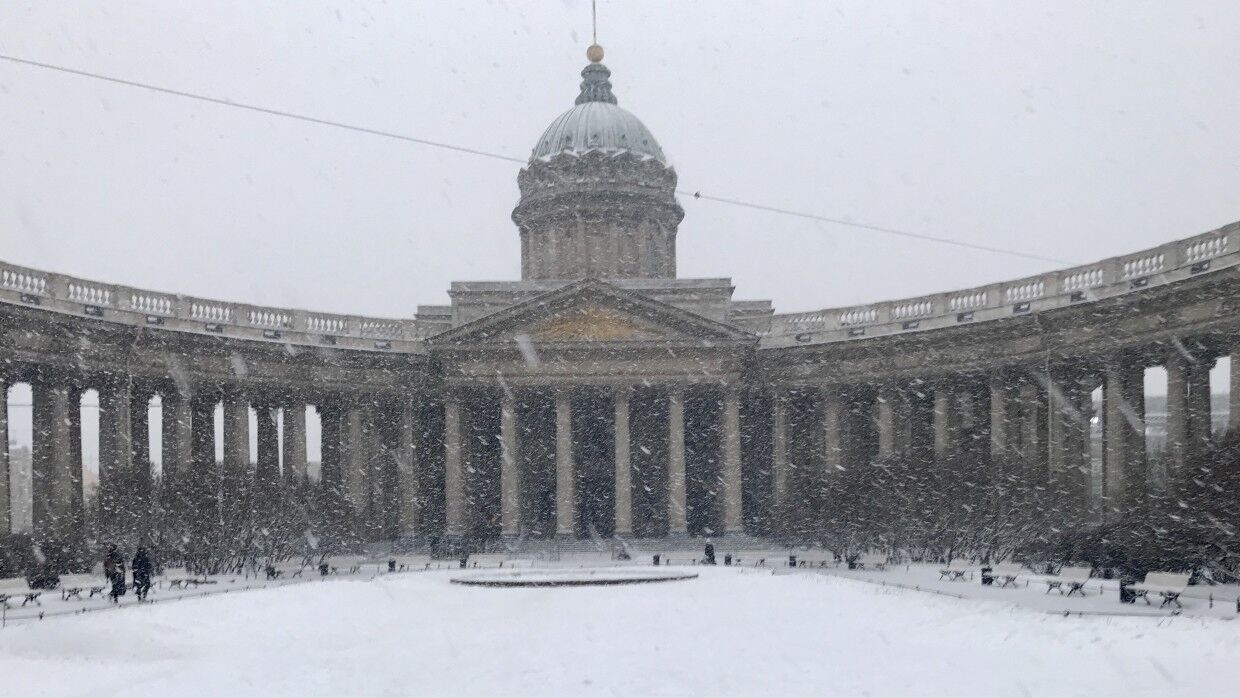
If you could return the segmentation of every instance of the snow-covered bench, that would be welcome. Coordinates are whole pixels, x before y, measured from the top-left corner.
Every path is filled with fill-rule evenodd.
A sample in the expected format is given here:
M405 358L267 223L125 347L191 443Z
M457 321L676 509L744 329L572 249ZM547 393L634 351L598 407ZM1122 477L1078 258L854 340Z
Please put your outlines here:
M867 553L858 557L853 563L854 569L870 570L868 569L884 570L888 562L888 555L881 553Z
M997 563L992 567L990 575L997 581L999 581L1000 588L1014 585L1017 580L1024 572L1023 566L1015 563Z
M502 568L523 567L532 567L532 560L528 558L521 558L515 557L508 553L477 553L469 555L466 561L466 567L471 568L484 567Z
M830 551L826 550L803 550L789 553L797 557L797 563L799 567L824 567L835 562L834 554Z
M1149 604L1148 594L1152 592L1157 593L1163 598L1160 607L1173 603L1178 607L1182 607L1178 599L1187 587L1190 575L1186 573L1151 572L1146 574L1144 581L1130 587L1136 596L1145 600Z
M769 551L762 551L742 553L738 553L740 562L734 561L734 564L748 564L752 563L754 566L767 567L785 567L789 566L789 554L795 554L785 550L773 550Z
M1058 575L1050 576L1045 579L1048 586L1046 593L1053 589L1057 589L1062 595L1066 585L1068 597L1076 592L1085 595L1084 586L1090 578L1093 570L1089 567L1062 567Z
M971 570L970 560L959 558L951 560L946 566L940 568L940 580L947 579L951 581L963 581L965 577Z

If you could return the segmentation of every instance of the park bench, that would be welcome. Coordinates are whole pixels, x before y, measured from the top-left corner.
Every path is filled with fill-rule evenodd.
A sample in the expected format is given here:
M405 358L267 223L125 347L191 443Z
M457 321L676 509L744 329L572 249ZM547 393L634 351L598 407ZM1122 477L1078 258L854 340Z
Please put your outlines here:
M39 598L43 592L20 592L12 594L4 593L0 593L0 606L10 609L9 602L19 596L23 597L22 606L26 606L28 603L33 602L37 605L41 605Z
M940 580L947 579L950 581L963 581L966 575L970 573L971 567L969 560L957 558L952 560L944 567L940 568Z
M739 565L750 564L757 567L787 567L789 559L789 552L780 550L773 550L769 551L754 551L738 552L734 554L734 564Z
M81 587L69 587L61 589L62 600L67 601L72 598L75 598L81 601L81 594L84 589Z
M1091 576L1092 569L1088 567L1062 567L1058 575L1050 576L1045 579L1048 586L1046 593L1053 589L1057 589L1063 595L1066 584L1068 597L1074 593L1079 593L1084 597L1085 593L1084 586Z
M853 563L854 569L867 570L885 570L888 560L888 555L880 553L867 553L859 556Z
M1151 592L1158 593L1162 599L1161 608L1173 602L1178 607L1183 607L1178 599L1187 587L1190 575L1186 573L1156 572L1151 572L1146 574L1144 581L1130 587L1136 597L1144 599L1148 606L1150 602L1148 596Z
M835 556L831 551L825 550L804 550L794 552L789 554L796 555L798 567L824 567L835 562Z
M998 582L1001 589L1008 586L1014 586L1017 580L1024 572L1023 566L1015 563L996 563L992 568L990 573L994 580Z
M92 586L89 588L88 599L93 599L97 595L102 597L106 595L106 585L100 585L98 586Z

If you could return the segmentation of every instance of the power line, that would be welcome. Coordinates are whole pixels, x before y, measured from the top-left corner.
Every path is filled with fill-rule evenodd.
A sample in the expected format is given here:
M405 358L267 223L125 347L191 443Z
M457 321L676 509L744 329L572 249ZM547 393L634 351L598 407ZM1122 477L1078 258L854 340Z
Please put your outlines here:
M1060 259L952 239L834 218L803 212L744 201L713 196L693 191L692 196L697 199L713 201L758 210L868 230L975 250L1008 255L1034 260L1070 265L1075 263ZM678 191L679 194L690 195L687 191Z
M148 90L214 104L242 109L326 126L330 126L361 133L395 139L407 142L516 163L525 164L526 160L501 154L406 135L393 132L350 124L203 95L86 71L58 66L0 54L0 59L12 62Z
M0 54L0 60L152 91L207 103L228 107L376 136L383 137L440 149L525 165L527 160L503 154L367 127L235 101L87 71ZM735 199L704 194L699 191L676 190L678 194L708 201L898 236L902 237L1043 262L1071 265L1069 261L1010 249L983 245L953 239L841 219Z

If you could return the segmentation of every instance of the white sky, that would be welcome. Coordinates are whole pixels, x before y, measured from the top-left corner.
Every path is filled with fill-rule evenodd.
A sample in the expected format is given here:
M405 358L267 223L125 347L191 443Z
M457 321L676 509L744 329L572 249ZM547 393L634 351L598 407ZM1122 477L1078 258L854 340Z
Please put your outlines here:
M682 188L1085 262L1148 247L1240 219L1240 4L1233 0L970 2L645 2L600 1L600 35L620 103L649 125L680 174ZM419 303L444 303L451 280L518 278L520 245L509 215L517 197L515 165L167 96L0 61L0 260L114 282L245 302L408 317ZM573 103L589 37L589 2L224 2L0 2L0 53L523 157L549 122ZM739 298L772 298L781 312L850 304L956 288L1045 271L1054 266L686 199L679 249L680 276L732 276Z

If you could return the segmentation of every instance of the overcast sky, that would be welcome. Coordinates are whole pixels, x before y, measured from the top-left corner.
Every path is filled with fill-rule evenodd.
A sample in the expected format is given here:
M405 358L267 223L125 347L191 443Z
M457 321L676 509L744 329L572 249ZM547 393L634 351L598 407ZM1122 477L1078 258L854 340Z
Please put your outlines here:
M683 189L1085 262L1160 244L1240 219L1240 1L1011 1L601 2L599 35L620 104L644 119L679 172ZM519 278L519 239L509 216L517 197L516 165L218 106L0 61L0 260L118 283L238 301L387 316L410 316L418 304L445 303L450 281ZM589 38L589 2L310 2L23 2L0 2L0 53L525 158L547 123L573 103ZM850 304L961 287L1046 271L1055 265L935 245L685 198L678 254L681 277L732 276L739 298L770 298L781 312Z
M1158 244L1240 219L1240 2L1156 2L621 2L602 0L599 31L620 103L649 125L680 174L682 188L1085 262ZM517 166L0 62L0 259L130 285L259 303L408 317L419 303L444 303L451 280L518 278L520 246L509 214L517 198ZM547 123L573 103L589 37L589 2L72 2L8 2L0 4L0 50L12 55L525 158ZM739 298L772 298L780 310L800 310L944 290L1043 271L1055 265L977 253L689 199L680 236L681 276L732 276Z

